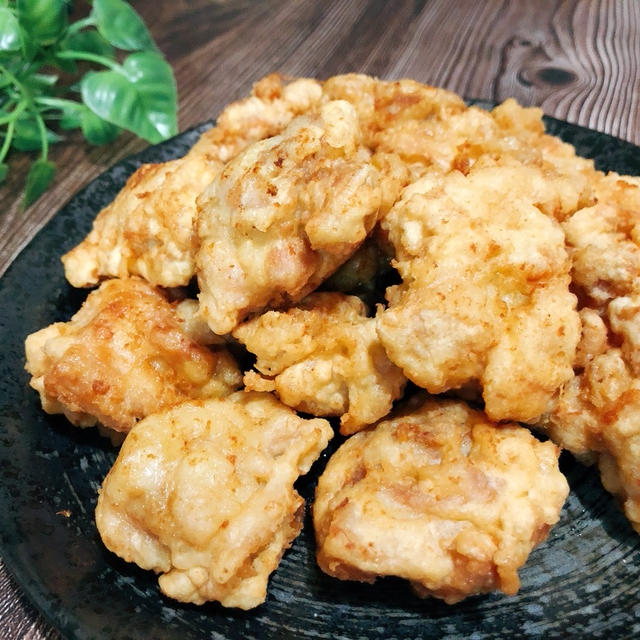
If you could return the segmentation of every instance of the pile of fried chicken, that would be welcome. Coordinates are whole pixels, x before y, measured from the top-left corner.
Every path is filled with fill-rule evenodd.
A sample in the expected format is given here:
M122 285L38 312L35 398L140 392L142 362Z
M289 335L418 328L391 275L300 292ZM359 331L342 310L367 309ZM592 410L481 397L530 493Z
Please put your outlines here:
M46 413L63 413L77 427L97 425L125 442L99 493L95 522L106 546L124 559L159 574L160 590L176 600L250 609L265 601L268 579L302 527L305 506L293 483L310 469L339 428L343 441L318 479L313 512L319 567L337 579L373 582L380 575L408 579L417 593L454 603L470 595L499 589L510 595L519 589L518 569L559 518L569 487L557 464L561 447L599 469L605 487L619 502L634 529L640 527L640 178L600 173L568 144L545 133L540 111L508 100L491 111L468 106L455 94L408 80L389 82L350 73L322 81L268 76L257 83L249 97L230 104L184 158L139 167L112 203L98 213L89 236L62 258L67 279L75 287L96 287L70 321L51 325L26 338L26 367Z

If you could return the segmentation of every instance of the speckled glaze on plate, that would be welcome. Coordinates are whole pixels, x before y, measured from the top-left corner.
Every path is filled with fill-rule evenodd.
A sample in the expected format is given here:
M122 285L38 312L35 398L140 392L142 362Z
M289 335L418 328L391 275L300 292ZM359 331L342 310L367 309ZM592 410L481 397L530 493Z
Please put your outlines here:
M85 236L97 211L111 200L133 170L143 162L156 162L183 155L207 124L126 160L104 173L70 201L17 258L0 282L0 297L4 306L0 321L0 549L5 562L27 594L57 629L68 638L160 639L301 638L360 639L474 638L635 637L640 635L640 538L617 510L593 470L584 469L563 453L562 464L572 490L560 520L547 541L535 550L521 573L522 587L517 597L494 595L472 598L450 607L434 599L418 600L403 581L387 578L372 585L339 582L322 574L315 564L313 538L308 513L305 528L272 577L266 603L251 612L229 611L215 604L198 607L181 605L164 598L158 591L155 577L119 560L103 548L92 519L97 490L115 457L115 450L92 430L73 429L63 418L44 415L24 369L23 341L26 335L55 321L66 320L75 312L86 294L67 285L59 257ZM580 154L595 158L598 168L640 175L640 149L615 138L547 118L548 130L575 145ZM317 475L326 462L326 454L297 486L307 500L312 494Z

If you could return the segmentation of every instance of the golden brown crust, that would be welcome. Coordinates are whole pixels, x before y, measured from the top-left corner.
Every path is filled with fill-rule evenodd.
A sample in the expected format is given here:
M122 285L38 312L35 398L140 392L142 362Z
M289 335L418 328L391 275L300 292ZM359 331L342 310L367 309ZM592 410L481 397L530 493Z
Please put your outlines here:
M268 577L279 563L282 554L301 530L304 501L292 487L298 476L307 472L333 435L330 425L322 419L303 420L269 394L239 392L226 398L184 403L164 413L158 413L143 420L129 434L113 467L102 486L96 511L96 523L105 545L124 559L161 574L159 584L165 594L180 601L200 604L214 599L226 607L253 608L265 600Z
M616 496L635 530L640 531L640 323L640 179L612 174L597 177L593 185L596 203L578 211L562 223L573 260L572 269L573 286L581 300L582 335L575 364L575 375L561 388L554 406L543 416L537 425L555 441L585 462L598 462L604 487Z
M525 562L532 548L545 538L550 527L557 521L569 488L557 465L558 449L551 442L540 443L526 429L512 424L498 426L460 402L415 399L408 409L347 440L332 457L318 482L314 511L318 563L325 573L344 580L372 581L378 576L393 575L409 579L420 596L432 595L453 604L467 596L497 589L513 595L519 588L518 570Z
M89 234L82 243L63 256L66 277L73 286L92 286L105 277L125 277L131 274L142 276L152 284L168 287L188 284L195 272L195 252L197 248L194 226L196 214L196 198L213 180L227 161L253 142L278 133L299 113L304 112L321 98L320 84L314 80L301 79L288 82L276 73L256 83L251 96L231 104L221 114L215 127L205 133L184 158L163 163L142 165L129 179L114 201L99 213Z
M212 351L198 343L187 334L173 308L159 292L139 278L108 280L89 296L81 308L68 323L57 323L29 336L26 341L27 369L32 375L31 385L39 391L45 411L65 414L75 425L86 426L97 422L116 431L129 431L136 422L151 413L168 408L186 400L227 395L240 386L241 376L231 355L224 350Z
M361 123L366 144L374 148L380 143L376 136L382 131L395 131L404 124L418 122L427 127L430 122L447 120L455 114L463 112L466 108L462 99L454 93L407 79L395 81L385 81L359 74L345 74L330 78L323 84L323 94L327 100L345 100L354 105Z
M297 301L309 293L342 264L362 243L377 221L382 205L381 176L370 160L370 153L362 144L358 120L353 107L344 101L333 101L323 105L317 115L299 117L280 135L255 144L232 160L200 198L197 229L201 245L196 258L202 312L215 333L226 334L252 312Z
M494 420L531 420L543 413L560 385L570 379L580 327L575 298L569 291L570 264L559 224L534 206L530 185L544 185L544 174L534 167L474 167L467 176L455 171L445 176L426 176L409 187L381 224L396 249L395 264L404 282L387 290L389 308L378 315L378 333L390 359L415 383L436 394L479 381L488 414ZM548 185L549 199L553 199L553 185Z
M255 367L261 373L247 372L244 379L247 388L258 390L273 390L286 405L317 416L340 416L342 434L351 434L378 420L388 413L394 400L400 397L406 380L401 371L389 361L377 337L374 318L367 318L365 305L357 297L327 292L311 294L295 307L283 312L269 311L237 327L233 335L258 357Z

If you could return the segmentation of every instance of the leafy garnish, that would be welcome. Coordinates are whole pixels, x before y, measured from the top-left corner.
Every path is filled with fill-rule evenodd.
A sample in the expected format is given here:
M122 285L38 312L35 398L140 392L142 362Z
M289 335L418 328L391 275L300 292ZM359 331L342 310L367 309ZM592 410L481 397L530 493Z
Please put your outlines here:
M8 171L6 159L11 150L40 152L27 174L22 206L29 206L49 187L55 175L55 166L48 158L48 146L64 139L61 134L66 130L80 128L89 143L98 145L113 141L124 129L154 144L177 133L177 100L176 85L171 68L161 55L142 19L125 0L94 0L88 16L69 22L71 0L1 0L0 5L0 183L6 178Z
M83 101L96 114L109 122L128 129L153 143L169 137L177 128L175 113L167 113L165 105L176 101L176 90L172 80L172 70L159 54L152 52L141 52L132 54L125 59L123 64L111 71L89 72L83 79L81 85Z

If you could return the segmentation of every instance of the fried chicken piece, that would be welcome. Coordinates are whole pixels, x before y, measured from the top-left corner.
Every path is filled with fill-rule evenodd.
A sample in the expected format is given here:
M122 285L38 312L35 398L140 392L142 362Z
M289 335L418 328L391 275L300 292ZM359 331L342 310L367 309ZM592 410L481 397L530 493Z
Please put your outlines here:
M598 180L594 185L594 194L597 202L606 203L628 210L640 211L640 176L621 175L615 172L611 172L605 175L600 175Z
M582 335L577 354L574 377L562 387L554 407L540 419L537 426L584 463L598 463L604 487L616 496L635 530L640 531L640 178L612 174L598 176L593 185L596 203L578 211L562 223L573 260L572 283L581 301Z
M340 579L372 582L379 576L397 576L408 579L420 597L433 596L452 604L468 596L498 589L511 596L519 589L518 569L524 564L532 548L546 538L549 529L557 522L569 488L558 468L558 448L550 442L538 442L526 428L513 424L495 425L483 413L469 409L464 403L417 398L408 409L347 440L333 455L318 482L313 513L318 548L317 559L322 571Z
M522 167L474 168L466 177L456 171L444 177L429 176L406 188L404 197L381 222L396 250L396 265L404 282L387 290L389 308L378 315L378 333L391 361L401 367L408 378L433 394L478 382L482 388L487 414L494 420L531 420L545 412L557 389L573 375L572 367L580 331L575 298L569 291L569 263L560 226L532 204L529 185L540 177L537 168Z
M130 274L140 275L153 284L168 287L188 284L195 271L194 223L196 212L196 198L213 180L227 161L251 143L279 132L297 115L306 111L319 101L322 87L316 80L300 79L287 83L280 75L274 74L263 79L255 85L251 96L227 106L218 119L216 127L204 133L185 157L163 163L142 165L129 179L114 201L99 213L88 236L62 258L67 279L76 287L95 285L103 277L125 277Z
M543 113L541 109L521 106L513 99L508 99L491 111L490 115L499 128L494 143L488 142L485 154L497 157L511 156L527 166L536 166L545 172L547 180L552 180L558 196L554 209L546 210L560 221L578 208L591 204L594 196L591 183L602 174L595 169L593 160L578 156L573 146L552 135L546 134L542 119Z
M610 301L617 297L640 291L640 179L612 174L596 181L595 188L597 203L593 206L581 209L564 222L563 226L573 263L572 278L578 294L585 301L585 305L603 312Z
M283 553L301 530L304 501L292 487L298 476L307 472L333 435L330 425L323 419L304 420L281 404L270 394L239 392L225 398L184 403L165 412L148 417L136 425L127 438L115 464L102 485L96 511L96 525L106 546L125 560L162 574L159 578L160 589L169 597L197 604L215 600L227 607L254 608L265 600L268 577L276 568Z
M414 122L445 121L453 115L464 111L466 106L463 100L455 93L407 79L389 82L361 74L345 74L329 78L323 85L323 96L325 100L346 100L355 107L362 126L365 143L373 149L378 145L377 134L403 124Z
M608 348L602 353L597 355L563 388L554 410L543 417L538 426L555 442L569 450L585 463L597 462L604 487L618 498L628 519L635 530L640 532L640 378L634 375L618 348Z
M74 425L91 426L97 422L116 431L128 432L140 418L190 399L216 397L229 394L241 385L241 375L231 355L224 350L212 351L198 343L187 334L188 325L184 325L175 310L158 291L140 278L106 280L96 291L90 293L80 310L66 323L55 323L27 337L25 345L27 361L26 368L32 375L31 386L39 392L44 410L49 413L64 413Z
M425 162L407 150L416 148L412 137L423 137L422 132L429 129L433 122L445 122L456 114L463 113L466 109L464 102L454 93L406 79L390 82L359 74L347 74L328 78L323 87L324 100L342 99L350 102L355 108L362 126L364 143L376 153L374 157L389 156L394 158L393 166L397 174L399 165L403 166L406 173L404 185L416 179L425 172ZM387 166L382 172L387 173L391 167Z
M357 74L347 74L331 78L324 83L323 92L325 99L344 99L356 106L365 134L365 142L373 151L394 154L406 164L415 180L426 172L447 172L453 169L466 173L480 159L485 163L509 164L515 162L544 169L547 180L554 179L558 184L554 213L559 219L587 204L592 197L589 182L596 173L592 161L577 156L573 147L554 136L546 135L540 108L522 108L514 99L507 100L490 112L477 107L466 107L459 95L410 80L388 82Z
M508 100L490 112L474 106L444 119L403 123L380 132L376 137L375 149L386 152L392 148L403 160L411 165L413 174L418 177L426 171L446 173L455 169L467 174L472 166L511 166L520 164L540 168L544 173L544 184L541 189L548 191L547 183L554 182L554 200L541 202L546 213L561 219L590 202L592 198L589 181L594 172L593 162L577 157L573 148L552 136L545 135L540 109L524 109L513 100Z
M341 433L347 435L355 432L385 416L390 410L394 400L400 397L406 380L400 369L389 361L377 337L375 319L367 317L365 306L358 297L326 292L313 294L304 299L299 305L284 312L269 311L237 327L232 334L257 356L256 368L261 374L252 371L244 375L247 389L274 390L282 402L288 406L318 416L341 416Z
M298 117L282 134L254 144L231 161L199 200L198 234L202 244L196 258L202 312L214 332L220 334L229 332L250 313L270 306L279 306L302 299L343 263L362 243L377 221L383 200L383 178L370 160L370 153L362 146L357 116L352 106L344 101L332 101L322 106L318 115Z

